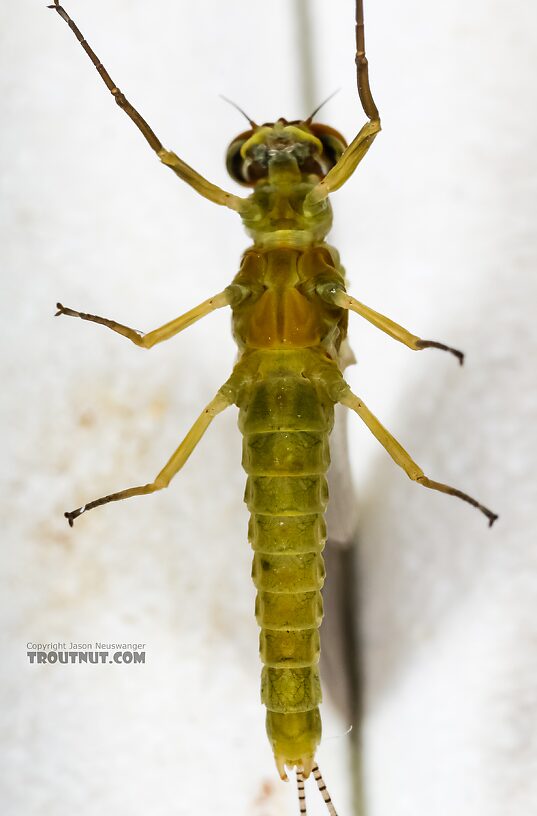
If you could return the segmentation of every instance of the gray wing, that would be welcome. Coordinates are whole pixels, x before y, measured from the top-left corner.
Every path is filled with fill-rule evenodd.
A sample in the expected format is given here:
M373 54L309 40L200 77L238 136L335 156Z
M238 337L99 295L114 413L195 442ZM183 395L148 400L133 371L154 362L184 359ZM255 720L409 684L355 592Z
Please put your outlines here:
M323 595L325 615L321 630L321 671L324 686L343 715L355 728L359 724L361 704L359 657L358 609L359 605L357 571L356 533L357 525L357 501L353 484L349 456L347 434L347 409L337 404L334 429L330 440L331 462L328 477L330 499L326 516L328 533L327 544L324 554L327 574ZM340 363L342 369L356 360L346 342L341 354Z

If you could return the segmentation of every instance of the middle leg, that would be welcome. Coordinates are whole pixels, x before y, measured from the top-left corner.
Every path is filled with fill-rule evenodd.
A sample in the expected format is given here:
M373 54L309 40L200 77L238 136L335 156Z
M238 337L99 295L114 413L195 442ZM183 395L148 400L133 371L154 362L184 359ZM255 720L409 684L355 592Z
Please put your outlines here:
M237 284L230 284L225 290L203 302L179 317L148 333L143 333L107 318L74 310L57 303L57 309L56 316L66 315L103 325L126 337L139 347L149 349L158 343L165 341L169 339L217 309L237 305L250 293L246 288Z
M423 339L413 334L389 318L374 310L347 294L341 284L336 281L321 284L315 289L322 299L331 304L354 312L367 320L373 325L390 336L413 350L421 350L429 348L434 348L450 352L459 360L461 366L464 361L464 353L437 341Z

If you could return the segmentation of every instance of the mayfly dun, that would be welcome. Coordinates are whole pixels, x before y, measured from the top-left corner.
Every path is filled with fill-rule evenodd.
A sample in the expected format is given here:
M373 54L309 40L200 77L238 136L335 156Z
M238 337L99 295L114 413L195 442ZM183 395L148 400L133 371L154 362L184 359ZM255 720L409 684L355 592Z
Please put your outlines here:
M248 538L254 551L252 574L257 593L256 617L260 630L260 653L263 665L260 695L267 710L266 727L280 777L287 779L287 769L295 769L300 811L306 813L304 780L313 775L330 814L336 813L314 756L321 739L319 660L319 628L323 614L321 591L324 580L323 548L326 540L325 514L328 498L326 474L330 462L329 439L338 403L354 411L409 478L422 486L460 498L483 513L491 526L498 516L460 489L430 479L346 383L342 372L350 355L346 338L349 311L355 313L412 350L434 348L450 352L462 364L463 353L440 342L422 339L346 293L345 276L337 251L325 242L333 220L328 196L348 181L381 130L380 117L370 87L364 40L363 2L356 1L356 68L358 95L367 121L348 145L336 129L314 121L320 107L305 119L284 119L258 124L247 116L248 128L231 141L227 153L227 170L234 181L252 191L245 198L226 191L208 181L176 154L164 148L152 129L119 89L65 9L56 0L50 7L67 23L120 108L128 115L161 161L205 199L237 212L252 241L231 284L174 320L146 334L111 320L57 304L57 315L67 315L106 326L146 350L170 338L219 308L230 307L239 356L231 375L196 420L173 455L153 481L92 500L65 515L71 527L81 514L110 502L153 493L167 487L186 462L214 418L232 404L239 408L239 427L243 435L243 466L247 474L245 499L250 515Z

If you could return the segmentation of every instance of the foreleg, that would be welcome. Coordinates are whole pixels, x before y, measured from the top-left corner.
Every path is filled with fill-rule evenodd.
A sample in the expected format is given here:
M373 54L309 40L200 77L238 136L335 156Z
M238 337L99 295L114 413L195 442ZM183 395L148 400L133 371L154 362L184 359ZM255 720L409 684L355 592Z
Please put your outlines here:
M320 203L332 192L340 188L351 176L367 152L381 128L380 116L371 92L369 81L368 63L365 52L363 0L356 0L356 54L355 58L358 93L363 110L369 120L360 130L358 134L343 153L337 163L328 173L312 190L305 199L304 208L309 209Z
M201 195L217 204L225 206L237 212L241 210L243 199L225 191L207 180L174 153L165 149L149 125L116 85L74 22L60 4L58 0L54 0L54 4L47 7L55 10L67 24L88 56L119 107L126 113L164 164L170 167L180 178L191 186Z

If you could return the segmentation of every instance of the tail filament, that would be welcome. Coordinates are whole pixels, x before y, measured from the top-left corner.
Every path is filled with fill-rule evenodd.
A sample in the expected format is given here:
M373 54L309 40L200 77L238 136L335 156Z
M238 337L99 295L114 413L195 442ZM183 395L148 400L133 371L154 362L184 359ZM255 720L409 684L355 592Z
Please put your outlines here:
M303 772L297 768L296 775L296 779L298 796L299 804L299 811L302 816L307 816L307 810L305 789L304 782Z
M312 769L313 774L318 786L320 792L324 800L328 810L330 816L337 816L337 813L333 804L330 796L318 766L319 765L315 764Z
M313 774L320 792L327 807L328 813L332 816L338 816L318 766L316 763L312 769ZM296 769L296 780L298 796L300 816L307 816L307 809L305 788L303 770L298 768Z

